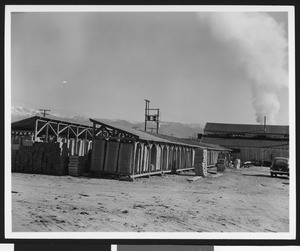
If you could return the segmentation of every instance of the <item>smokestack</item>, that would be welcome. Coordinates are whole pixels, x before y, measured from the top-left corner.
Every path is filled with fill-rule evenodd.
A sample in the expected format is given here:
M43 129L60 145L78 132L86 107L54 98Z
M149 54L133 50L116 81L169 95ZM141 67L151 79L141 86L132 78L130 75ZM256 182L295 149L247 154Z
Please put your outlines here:
M264 116L264 129L265 133L267 128L266 127L266 116Z

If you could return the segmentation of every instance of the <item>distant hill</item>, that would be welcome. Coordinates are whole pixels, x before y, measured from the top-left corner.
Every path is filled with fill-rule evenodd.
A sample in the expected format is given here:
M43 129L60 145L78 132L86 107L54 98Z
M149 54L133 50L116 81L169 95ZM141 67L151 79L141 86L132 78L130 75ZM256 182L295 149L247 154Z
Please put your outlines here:
M159 132L160 134L169 135L181 138L196 138L198 133L203 133L204 125L193 123L187 124L189 123L171 122L160 122ZM33 109L17 106L11 106L11 118L12 122L13 122L37 115L41 116L41 112L37 109ZM144 130L144 122L130 122L126 120L112 120L108 119L98 118L100 120L104 122L108 122L113 124L125 127L135 128L137 129ZM90 122L88 117L80 116L68 116L57 113L50 112L51 116L61 120L65 120L63 119L66 118L80 124L83 123L85 124ZM155 127L155 124L151 125L149 122L149 127Z

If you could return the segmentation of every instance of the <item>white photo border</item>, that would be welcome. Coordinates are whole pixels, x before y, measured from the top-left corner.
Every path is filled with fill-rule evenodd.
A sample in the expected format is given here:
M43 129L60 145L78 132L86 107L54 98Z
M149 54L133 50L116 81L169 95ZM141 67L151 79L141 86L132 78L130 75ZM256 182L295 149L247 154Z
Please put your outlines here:
M93 5L60 5L6 5L5 10L5 114L5 202L4 210L5 214L5 238L12 239L132 239L136 240L141 239L196 240L236 239L277 240L275 239L295 240L296 236L296 180L295 169L291 170L290 177L289 232L267 233L243 233L239 232L221 233L211 232L205 233L183 232L174 232L170 233L162 232L91 232L12 232L12 209L11 186L11 91L11 14L17 12L230 12L288 12L289 70L289 111L290 157L290 166L296 167L296 152L295 148L296 144L295 119L295 21L294 6L269 6L265 5L257 6L197 6L181 5L168 6L164 5L160 6L151 6L143 5L139 6Z

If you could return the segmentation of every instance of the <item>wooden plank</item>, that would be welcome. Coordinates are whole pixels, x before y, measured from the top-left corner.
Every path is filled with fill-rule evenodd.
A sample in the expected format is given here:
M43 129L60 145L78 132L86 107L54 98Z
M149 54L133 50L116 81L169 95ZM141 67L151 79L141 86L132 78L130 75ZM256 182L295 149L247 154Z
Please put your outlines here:
M190 177L186 179L191 182L195 181L199 179L202 179L202 176L193 176L195 177Z

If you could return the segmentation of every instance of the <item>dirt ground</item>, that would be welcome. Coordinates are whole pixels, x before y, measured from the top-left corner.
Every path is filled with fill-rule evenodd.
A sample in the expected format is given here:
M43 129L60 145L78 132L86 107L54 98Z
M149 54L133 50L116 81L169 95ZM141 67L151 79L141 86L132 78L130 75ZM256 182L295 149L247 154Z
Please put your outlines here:
M133 182L82 177L37 175L16 173L12 173L12 220L13 232L57 231L86 232L84 231L115 232L212 232L289 232L289 179L285 176L274 178L270 177L269 168L263 167L252 167L235 170L227 169L225 173L210 174L206 177L193 181L187 181L195 174L191 173L183 173L179 175L170 174L137 179Z

